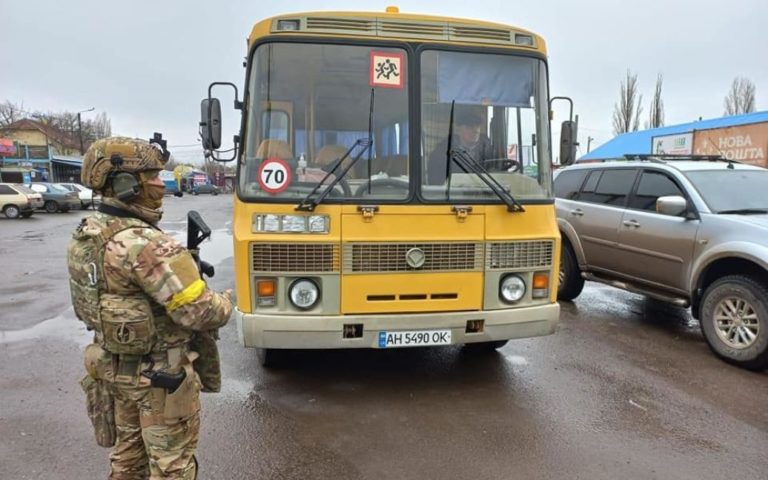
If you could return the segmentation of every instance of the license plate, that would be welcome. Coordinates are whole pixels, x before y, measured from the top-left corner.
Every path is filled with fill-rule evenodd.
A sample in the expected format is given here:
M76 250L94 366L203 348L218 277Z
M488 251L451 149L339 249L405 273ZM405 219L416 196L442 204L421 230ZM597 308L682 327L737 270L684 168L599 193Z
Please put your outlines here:
M406 347L430 346L439 345L451 345L451 330L418 330L416 331L385 331L379 332L379 348Z

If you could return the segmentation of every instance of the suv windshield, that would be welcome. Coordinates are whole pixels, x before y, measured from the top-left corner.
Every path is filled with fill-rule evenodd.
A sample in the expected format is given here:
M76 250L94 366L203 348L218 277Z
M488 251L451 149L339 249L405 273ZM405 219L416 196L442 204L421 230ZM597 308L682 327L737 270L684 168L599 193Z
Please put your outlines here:
M712 170L690 171L685 173L713 212L745 210L753 209L758 210L768 209L768 198L765 194L765 189L768 184L768 170L721 169L723 170ZM734 195L734 191L738 191L739 195Z
M269 43L259 46L255 51L248 84L248 109L245 150L240 170L240 196L245 199L272 199L297 203L311 192L345 153L360 140L370 139L371 146L323 201L331 203L362 196L394 201L403 200L409 195L408 156L409 111L407 81L405 67L407 56L405 50L382 47L289 43ZM355 149L336 172L341 172L358 153ZM335 177L327 176L325 183L330 184Z
M426 51L421 55L422 131L422 193L428 200L502 202L499 196L474 173L468 173L449 158L448 149L460 150L486 170L517 200L541 199L551 197L551 179L546 78L546 68L543 61L521 56L442 51Z

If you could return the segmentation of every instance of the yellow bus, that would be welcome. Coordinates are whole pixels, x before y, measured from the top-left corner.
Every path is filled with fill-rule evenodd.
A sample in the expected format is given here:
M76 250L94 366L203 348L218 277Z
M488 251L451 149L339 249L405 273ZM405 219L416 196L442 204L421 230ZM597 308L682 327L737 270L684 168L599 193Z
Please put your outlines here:
M323 12L282 15L256 23L248 39L245 88L241 102L235 84L214 82L202 104L201 136L208 155L218 160L237 160L237 177L233 224L238 330L243 345L261 349L262 363L272 362L279 349L378 348L464 344L479 350L498 348L510 339L547 335L556 330L560 310L556 300L560 244L553 199L548 73L545 42L540 36L516 27L480 21L401 13L391 6L384 13ZM214 86L227 85L235 88L235 107L243 111L233 155L222 159L220 101L211 95Z

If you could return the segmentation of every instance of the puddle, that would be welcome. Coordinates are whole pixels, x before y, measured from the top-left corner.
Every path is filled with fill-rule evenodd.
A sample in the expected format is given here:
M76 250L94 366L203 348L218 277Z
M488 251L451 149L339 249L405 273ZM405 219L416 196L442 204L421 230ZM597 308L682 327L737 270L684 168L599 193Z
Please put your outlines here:
M53 318L44 321L26 329L5 331L0 331L0 344L6 344L39 339L45 337L54 337L58 339L70 340L84 346L91 342L93 334L87 331L84 324L75 317L73 309L70 308L63 313Z
M508 363L509 363L516 366L524 366L528 365L528 361L524 357L515 355L504 355L504 357Z

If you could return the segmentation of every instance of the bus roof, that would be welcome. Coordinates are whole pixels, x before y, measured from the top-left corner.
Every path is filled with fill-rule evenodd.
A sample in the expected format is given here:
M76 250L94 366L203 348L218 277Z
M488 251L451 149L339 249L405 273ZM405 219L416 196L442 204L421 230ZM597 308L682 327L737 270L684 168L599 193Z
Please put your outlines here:
M414 14L404 14L397 11L377 12L308 12L282 15L269 18L255 24L248 39L249 48L261 38L268 35L317 36L340 38L354 37L429 42L458 45L488 45L528 52L535 52L546 56L546 43L540 36L527 30L508 25L477 20ZM291 28L280 28L281 25Z

